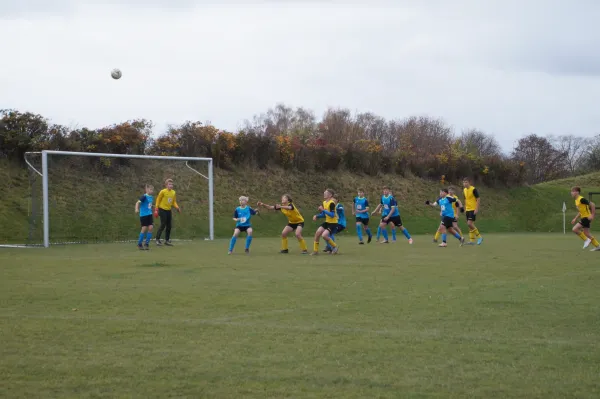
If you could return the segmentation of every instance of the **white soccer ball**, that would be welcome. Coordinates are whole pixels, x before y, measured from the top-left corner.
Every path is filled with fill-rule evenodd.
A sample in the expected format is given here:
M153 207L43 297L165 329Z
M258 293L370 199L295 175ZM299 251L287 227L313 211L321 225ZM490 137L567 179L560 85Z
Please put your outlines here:
M122 72L118 69L114 69L111 71L111 75L113 79L120 79L122 76Z

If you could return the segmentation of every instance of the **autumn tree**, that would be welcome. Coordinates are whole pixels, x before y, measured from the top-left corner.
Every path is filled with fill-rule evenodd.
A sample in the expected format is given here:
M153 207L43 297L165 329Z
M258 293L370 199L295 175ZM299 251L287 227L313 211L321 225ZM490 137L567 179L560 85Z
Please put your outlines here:
M552 144L549 139L533 134L531 134L519 140L513 151L512 156L515 161L524 163L526 174L526 179L528 183L533 184L562 177L565 173L567 161L567 154L555 148Z

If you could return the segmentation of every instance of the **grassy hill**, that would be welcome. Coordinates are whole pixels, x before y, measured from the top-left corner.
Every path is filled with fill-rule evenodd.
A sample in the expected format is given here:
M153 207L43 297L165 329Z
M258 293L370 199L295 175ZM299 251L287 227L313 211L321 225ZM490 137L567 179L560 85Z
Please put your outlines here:
M176 216L174 237L202 239L208 236L207 182L181 164L132 164L101 171L98 165L80 162L52 166L50 176L51 237L61 241L114 241L133 239L138 226L137 218L133 211L136 199L142 192L141 183L152 183L158 189L165 177L173 177L183 213ZM308 221L305 235L311 236L317 226L310 220L321 200L323 190L328 187L335 189L348 206L358 187L364 187L373 203L384 185L391 185L398 200L405 225L413 234L433 233L439 222L438 212L422 204L425 199L434 199L440 187L439 183L394 175L380 176L376 178L339 172L323 176L286 171L281 169L259 170L243 169L228 171L216 169L215 174L215 228L217 237L229 237L233 226L231 215L240 195L249 195L252 201L277 202L282 193L290 193ZM482 232L521 232L528 231L551 232L562 231L562 202L568 203L568 221L575 214L568 188L576 184L581 185L585 191L600 191L600 173L596 173L532 186L509 189L478 188L482 195L482 210L478 226ZM0 205L0 243L41 242L41 178L31 179L28 169L0 160L0 185L3 195ZM284 217L276 212L267 212L253 220L257 236L273 236L278 234L285 223Z

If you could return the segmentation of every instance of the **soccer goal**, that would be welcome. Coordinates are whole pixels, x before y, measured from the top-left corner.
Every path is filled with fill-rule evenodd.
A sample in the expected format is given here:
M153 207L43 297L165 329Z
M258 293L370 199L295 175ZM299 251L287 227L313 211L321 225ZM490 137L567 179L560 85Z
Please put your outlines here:
M589 201L592 202L593 200L594 195L599 196L600 196L600 192L589 192L588 197L589 195Z
M214 240L214 197L213 158L133 155L58 151L43 151L24 154L29 169L30 196L27 202L27 216L29 224L25 246L41 246L46 247L57 244L127 242L136 240L139 227L139 217L135 212L135 204L144 191L146 185L154 185L154 203L166 179L173 179L178 203L182 210L181 215L174 211L173 220L172 240ZM160 222L155 219L155 232Z

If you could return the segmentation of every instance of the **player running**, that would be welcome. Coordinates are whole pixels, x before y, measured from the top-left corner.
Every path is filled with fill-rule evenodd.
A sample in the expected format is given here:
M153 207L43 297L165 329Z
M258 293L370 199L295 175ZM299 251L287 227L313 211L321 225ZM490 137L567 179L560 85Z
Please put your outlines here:
M152 185L145 185L145 194L139 198L135 205L135 213L140 215L141 230L137 245L140 250L149 250L149 243L152 237L153 223L153 213L152 209L153 205L153 196L152 196L154 188Z
M339 203L337 198L333 198L336 203L336 211L338 218L338 222L337 227L335 233L332 232L330 236L333 241L335 241L335 235L341 232L347 228L347 223L345 213L345 209L343 204ZM332 252L332 248L328 243L324 252Z
M303 255L308 253L307 245L302 235L304 224L304 219L297 208L293 203L292 197L288 194L284 194L281 198L281 204L269 205L258 201L257 206L262 206L271 210L279 210L288 218L288 223L283 229L281 234L282 244L280 252L284 254L289 253L288 244L288 234L294 231Z
M363 188L359 188L357 193L357 197L354 198L353 203L352 214L356 216L356 229L359 241L359 244L364 245L363 236L363 229L367 236L367 243L370 243L372 240L372 235L371 231L369 227L369 204L368 199L365 197Z
M403 233L408 240L409 244L414 243L407 229L402 224L402 222L398 208L397 202L393 196L391 195L388 187L384 187L380 203L371 215L373 215L382 209L382 216L380 224L382 234L384 239L383 243L389 243L387 228L388 224L393 230L397 225L401 229Z
M600 251L600 244L591 233L591 222L594 221L596 208L594 203L589 201L582 196L581 195L581 187L573 187L571 190L571 195L575 200L575 204L578 210L577 214L571 223L575 225L571 231L584 240L584 244L583 248L586 249L591 244L595 247L590 251ZM581 220L577 221L578 217Z
M458 196L457 196L453 187L448 187L449 195L458 200L453 203L455 213L455 217L453 225L453 229L458 232L462 236L463 236L462 232L458 225L458 212L464 213L464 207L461 206L459 207L460 202ZM433 241L435 243L437 243L444 229L443 224L443 220L439 226L435 234Z
M230 255L232 254L238 237L241 232L245 232L247 236L246 237L245 253L249 254L250 247L252 240L252 235L253 231L250 220L252 216L258 214L258 209L253 209L247 205L249 198L246 196L241 196L239 199L240 206L236 208L233 215L233 219L236 223L233 235L230 242L228 253Z
M440 191L440 197L436 202L432 203L428 200L424 203L434 207L439 205L441 210L442 222L441 226L443 229L441 236L442 236L442 242L438 247L447 247L447 241L446 243L447 236L446 232L448 231L460 241L461 246L464 245L464 237L455 230L453 226L455 222L455 208L454 204L457 203L461 207L463 206L458 199L450 195L448 189L445 188Z
M325 221L317 230L314 237L313 250L312 255L319 255L319 241L321 237L332 247L332 254L336 254L338 251L338 247L335 242L331 238L331 234L335 234L339 218L336 211L336 207L333 190L327 188L324 192L324 200L322 204L319 208L320 213L313 216L313 221L316 221L318 217L325 216Z
M469 245L474 245L476 239L477 245L481 245L483 241L483 238L474 223L475 222L480 209L480 195L477 189L471 185L471 182L469 178L463 178L463 184L464 188L463 192L465 200L466 217L469 230Z
M156 217L160 217L161 224L158 230L156 238L156 243L158 246L162 245L161 234L166 230L165 240L165 245L172 246L171 240L172 218L172 206L181 214L181 210L176 200L176 193L173 187L173 180L168 178L165 182L165 188L159 192L156 202L156 206L154 216Z

